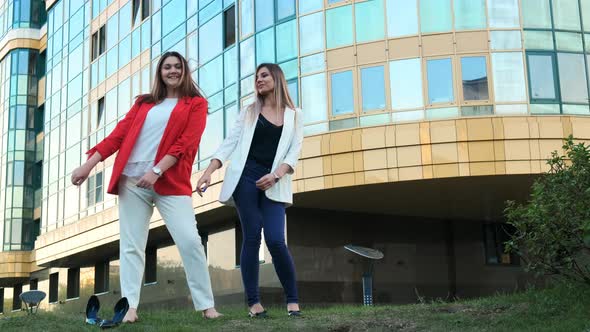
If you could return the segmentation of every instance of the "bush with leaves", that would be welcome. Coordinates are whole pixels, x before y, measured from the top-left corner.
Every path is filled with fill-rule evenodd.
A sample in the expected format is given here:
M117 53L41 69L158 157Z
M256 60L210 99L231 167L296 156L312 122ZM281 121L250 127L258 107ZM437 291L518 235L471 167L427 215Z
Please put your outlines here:
M515 231L506 245L507 250L517 253L523 260L526 269L540 275L556 275L590 284L590 148L582 143L575 143L570 135L563 146L564 156L555 151L547 162L550 167L549 172L540 176L533 184L530 199L526 204L518 204L513 201L509 201L505 210L508 223L514 226Z

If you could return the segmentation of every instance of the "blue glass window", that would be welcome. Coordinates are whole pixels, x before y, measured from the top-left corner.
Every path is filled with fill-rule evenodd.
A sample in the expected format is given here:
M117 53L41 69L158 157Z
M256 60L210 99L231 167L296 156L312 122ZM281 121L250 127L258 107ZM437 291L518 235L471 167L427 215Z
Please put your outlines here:
M586 68L583 54L561 53L557 53L557 61L559 70L561 93L561 98L564 103L569 103L588 104L588 94L586 76ZM588 112L587 107L585 112Z
M323 0L298 0L299 4L299 14L302 15L310 12L319 10L323 8Z
M128 2L127 4L122 7L119 11L119 39L123 39L131 30L131 2Z
M129 35L123 39L119 44L119 66L122 67L126 65L131 59L131 36Z
M275 63L275 50L274 29L270 28L256 35L256 65L263 63Z
M200 68L199 73L199 82L202 82L201 87L206 96L210 96L223 89L223 76L219 74L223 72L223 56L219 56L214 60L211 61L207 64Z
M529 81L531 101L538 101L542 100L553 101L557 100L555 71L554 56L550 54L527 54L528 61Z
M152 40L155 42L160 40L161 38L161 11L156 12L152 17Z
M277 20L280 21L295 15L295 0L281 0L277 1Z
M312 123L327 120L327 108L326 73L320 73L314 75L302 77L301 80L301 87L302 107L305 111L303 113L304 123Z
M242 0L241 3L240 15L241 19L241 37L246 36L251 34L254 32L253 7L253 0Z
M260 31L274 24L274 0L255 0L256 20L255 19L256 25L256 31Z
M222 14L220 14L199 28L199 63L201 66L222 52L223 48L223 37Z
M288 82L288 92L293 102L295 107L299 107L299 100L298 83L297 79L293 79Z
M461 65L463 96L463 100L489 100L487 65L486 57L482 56L478 56L476 57L465 57L461 58Z
M578 2L577 0L552 0L553 8L553 12L555 27L556 29L575 30L579 31L581 29L580 22L580 18Z
M332 48L352 44L353 42L352 10L352 5L350 5L334 8L326 11L326 29L327 47Z
M435 59L427 61L428 92L429 100L429 104L440 103L449 103L454 101L452 66L451 59L447 58L445 59Z
M377 66L373 67L361 68L362 102L363 111L382 110L386 108L385 93L385 81L384 66Z
M301 58L301 75L313 72L321 71L325 70L326 64L325 53L320 53Z
M335 116L352 113L354 112L354 101L353 78L353 74L351 70L347 71L331 74L331 98L332 104L331 111L333 116Z
M410 35L414 35L418 33L418 23L417 0L387 0L386 6L387 6L388 37L396 37Z
M485 0L455 0L453 5L455 17L455 29L459 30L474 29L482 29L486 27L486 23Z
M226 87L236 82L238 77L238 66L237 51L237 47L233 47L224 53L224 84Z
M495 28L517 28L520 26L519 11L518 0L487 0L488 18L490 27Z
M421 31L422 33L443 32L452 30L452 17L450 0L420 0L420 13Z
M383 0L372 0L355 4L355 17L356 39L357 43L383 39L384 37L384 15Z
M240 43L240 77L244 77L254 73L255 69L255 55L254 51L255 41L254 36Z
M276 62L280 62L279 63L292 58L297 57L297 31L296 20L292 20L276 26Z
M165 36L176 28L182 23L186 20L186 5L185 1L181 0L172 0L162 8L162 15L165 19L166 24L163 24L162 29L162 35Z
M492 53L492 66L495 102L505 102L526 101L526 95L524 73L524 69L523 54L520 52L503 52L499 53Z
M107 21L107 27L106 25L107 33L106 40L107 50L108 50L118 42L118 35L119 37L118 28L118 13L113 16Z
M300 50L301 54L306 54L315 52L324 49L324 33L317 33L317 31L324 31L324 16L323 11L305 16L299 18L300 40Z

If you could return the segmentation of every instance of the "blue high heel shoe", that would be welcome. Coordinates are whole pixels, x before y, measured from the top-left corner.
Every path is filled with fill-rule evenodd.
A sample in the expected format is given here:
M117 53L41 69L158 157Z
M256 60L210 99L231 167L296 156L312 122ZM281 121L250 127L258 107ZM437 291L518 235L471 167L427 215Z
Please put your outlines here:
M123 297L115 304L114 311L114 317L110 320L104 320L98 325L103 329L115 327L119 325L122 321L126 314L129 308L129 304L127 298Z
M97 296L96 295L92 295L89 299L86 308L86 318L85 322L90 325L99 325L102 320L98 317L98 313L100 308L100 304Z

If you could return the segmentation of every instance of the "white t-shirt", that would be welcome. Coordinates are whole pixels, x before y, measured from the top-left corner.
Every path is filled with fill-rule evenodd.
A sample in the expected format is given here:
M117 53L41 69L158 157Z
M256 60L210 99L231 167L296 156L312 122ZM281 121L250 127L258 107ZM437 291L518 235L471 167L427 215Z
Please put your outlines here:
M178 98L166 98L161 103L156 105L149 111L129 158L127 164L122 173L127 176L132 177L141 177L153 167L158 148L172 111L178 102Z

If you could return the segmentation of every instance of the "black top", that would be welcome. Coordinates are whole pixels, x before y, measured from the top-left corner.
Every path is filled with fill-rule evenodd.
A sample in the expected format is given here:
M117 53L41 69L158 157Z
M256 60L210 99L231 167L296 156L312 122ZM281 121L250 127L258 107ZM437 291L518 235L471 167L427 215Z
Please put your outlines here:
M277 126L268 121L261 113L260 113L256 126L249 152L247 159L255 160L259 164L271 169L276 153L283 126Z

